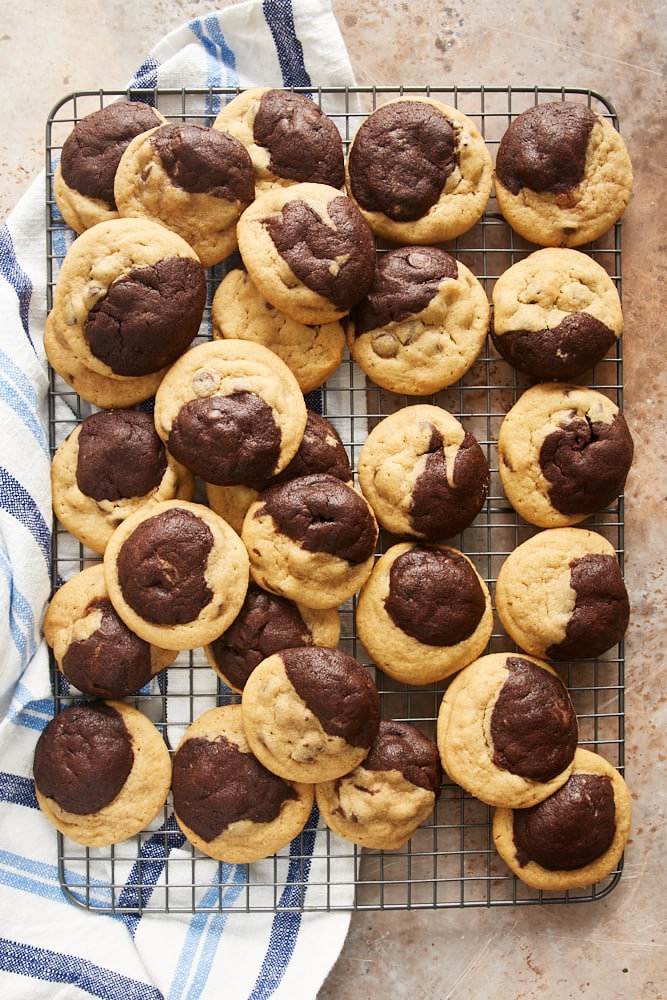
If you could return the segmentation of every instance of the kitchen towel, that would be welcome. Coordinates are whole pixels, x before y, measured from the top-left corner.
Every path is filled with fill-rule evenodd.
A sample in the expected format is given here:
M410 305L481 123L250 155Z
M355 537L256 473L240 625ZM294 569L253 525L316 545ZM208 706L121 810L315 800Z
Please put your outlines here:
M284 886L272 886L273 866L267 867L267 891L287 905L276 912L243 912L202 906L194 913L123 912L122 904L114 915L91 912L67 900L60 885L55 832L37 808L31 772L35 741L54 712L47 650L39 628L50 590L51 520L47 418L48 375L41 339L46 310L45 176L38 177L10 215L0 234L0 586L0 991L3 1000L70 1000L90 996L114 1000L186 1000L314 997L340 951L348 929L353 875L350 853L328 859L319 841L324 831L314 823L304 842L312 847L312 857L298 857L299 871L310 873L305 908L290 909L290 855L286 853ZM188 88L270 86L343 86L355 83L344 44L328 0L248 0L189 22L160 41L137 71L130 87ZM327 864L342 864L350 886L337 892L335 910L326 912ZM243 888L244 866L235 866L230 882ZM91 886L91 899L104 895L104 887ZM178 831L174 825L174 845L178 849Z

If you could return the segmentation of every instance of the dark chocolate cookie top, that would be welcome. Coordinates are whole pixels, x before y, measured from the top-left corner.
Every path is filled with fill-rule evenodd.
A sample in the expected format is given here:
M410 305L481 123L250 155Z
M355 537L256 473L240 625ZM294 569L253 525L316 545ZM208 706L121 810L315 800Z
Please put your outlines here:
M341 136L333 120L326 115L315 102L302 94L286 90L270 89L261 96L253 127L253 137L257 144L267 149L270 155L270 170L275 176L298 182L305 181L327 184L338 189L344 182L344 157Z
M97 501L114 501L145 496L159 486L167 467L167 460L164 446L156 431L152 415L146 411L113 409L90 414L81 421L78 439L76 478L79 491Z
M409 783L432 792L438 798L441 790L442 776L442 769L437 745L412 724L404 721L383 719L380 723L378 733L362 765L365 769L379 771L398 770Z

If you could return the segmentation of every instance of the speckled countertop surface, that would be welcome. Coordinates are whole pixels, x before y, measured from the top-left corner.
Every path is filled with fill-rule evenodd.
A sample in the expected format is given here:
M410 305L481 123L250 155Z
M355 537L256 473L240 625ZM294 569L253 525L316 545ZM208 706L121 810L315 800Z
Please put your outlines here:
M623 222L624 409L637 446L626 493L625 576L633 610L626 643L626 776L633 795L633 827L620 884L602 900L570 906L526 906L353 914L346 946L320 993L320 1000L369 1000L391 997L504 1000L533 997L667 998L666 842L667 672L664 647L667 636L667 422L665 416L665 206L667 202L666 115L667 5L657 0L631 5L613 0L603 6L571 0L552 5L524 0L368 1L332 0L359 84L542 86L588 87L606 96L616 108L634 166L635 190ZM5 100L0 103L0 212L3 219L43 165L44 121L55 102L74 89L123 87L142 58L165 33L216 5L182 0L144 0L136 2L73 0L47 6L35 0L17 6L1 0L0 63ZM25 54L36 49L41 59L29 62Z

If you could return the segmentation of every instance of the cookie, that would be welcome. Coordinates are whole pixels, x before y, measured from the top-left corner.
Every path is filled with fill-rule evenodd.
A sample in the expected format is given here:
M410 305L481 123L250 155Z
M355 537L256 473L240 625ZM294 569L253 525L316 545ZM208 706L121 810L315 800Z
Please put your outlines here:
M248 151L253 164L257 189L261 191L268 187L281 186L299 182L316 182L340 188L344 185L344 156L341 136L333 120L311 99L304 94L284 89L257 86L241 92L222 108L213 124L213 128L226 131L240 141Z
M419 826L432 812L441 792L442 772L436 744L409 722L382 720L376 737L366 758L350 773L315 786L316 801L323 820L332 831L347 840L369 849L394 850L404 845Z
M76 688L84 694L101 699L122 699L138 691L175 660L175 651L162 649L150 644L131 631L118 616L109 598L102 563L97 563L86 567L61 585L50 599L43 621L43 632L60 672Z
M346 326L348 348L355 361L375 384L394 392L421 396L434 393L454 383L468 371L477 358L486 339L490 318L490 306L483 286L469 269L440 248L425 246L409 246L389 250L379 258L373 283L367 295L351 312Z
M205 268L219 263L237 249L236 226L241 213L253 200L255 191L253 166L246 148L232 136L201 124L187 123L167 123L136 137L123 153L115 174L114 195L120 216L147 219L160 223L179 234L193 248Z
M378 527L371 507L361 494L351 486L328 474L310 474L270 487L259 494L247 511L240 534L249 554L251 578L265 589L315 609L332 608L344 603L358 591L372 570L378 536Z
M63 835L80 844L90 847L108 846L127 839L139 833L153 821L164 807L170 789L171 763L169 752L157 728L142 712L121 700L89 702L71 706L58 713L45 727L36 744L33 767L37 802L46 818Z
M117 613L129 628L147 641L166 649L186 650L206 644L227 628L240 611L248 587L248 556L238 536L229 525L209 508L197 503L173 500L163 502L138 510L119 525L106 547L103 559L105 579L111 601Z
M348 193L359 207L375 234L399 244L427 244L448 241L471 229L483 214L491 194L493 165L482 135L472 120L457 109L429 98L403 96L387 102L373 111L360 126L353 138L346 161L346 182Z
M524 651L535 656L559 661L597 657L620 642L628 626L630 613L629 600L616 552L611 542L597 532L575 527L544 529L522 543L507 555L498 573L495 594L498 616L507 633Z
M199 332L206 300L205 271L195 253L181 237L156 223L141 219L116 219L97 224L78 236L67 252L56 281L52 307L46 321L52 339L65 345L84 368L112 379L140 378L162 372L184 352Z
M489 653L474 661L453 677L443 697L437 718L437 741L443 767L452 780L487 805L526 808L546 798L564 784L572 770L578 735L578 722L568 691L556 672L549 664L536 658L510 653Z
M309 817L314 801L314 790L311 784L285 780L267 769L252 753L244 732L241 705L235 704L210 709L197 718L184 733L174 755L172 787L175 818L181 830L194 847L216 860L240 864L251 863L276 853L301 832Z
M130 142L137 136L165 122L164 116L154 108L141 101L119 101L84 116L75 125L63 144L60 158L54 170L53 185L53 196L65 222L78 233L108 219L117 218L119 214L114 195L114 180L119 161Z
M340 639L341 625L339 613L335 608L320 610L313 609L268 592L251 582L239 614L226 631L203 648L208 662L218 675L233 691L242 692L248 677L252 671L263 659L286 648L314 645L336 647Z
M367 293L373 279L376 251L372 232L354 202L339 190L328 185L305 182L260 193L240 217L237 230L240 254L248 274L262 296L276 308L300 324L315 326L340 320Z
M211 308L213 339L236 339L258 343L272 350L292 370L303 393L309 392L321 386L340 366L346 345L345 332L342 323L338 321L312 326L297 322L271 305L260 293L243 268L235 268L228 272L216 289Z
M305 401L293 374L269 349L253 343L230 340L200 342L172 366L160 385L155 397L154 416L157 432L175 458L207 482L222 485L235 485L269 477L281 471L294 456L302 440L307 418Z
M488 490L489 471L486 457L479 443L452 414L440 407L425 403L405 407L380 420L371 430L360 451L357 470L360 488L373 509L380 525L394 535L439 542L458 534L471 524L484 505Z
M51 465L52 502L54 511L61 524L84 545L101 554L117 525L139 507L169 499L192 499L194 492L194 476L171 456L156 432L152 415L142 410L111 409L96 412L84 417L55 452Z
M240 533L245 515L258 493L272 485L312 473L324 473L332 475L344 482L352 485L354 477L349 458L339 434L331 422L316 412L308 410L305 430L301 442L294 457L282 471L269 479L247 485L225 486L206 483L206 492L209 505L224 518Z
M380 720L380 703L379 694L368 670L352 656L336 648L308 646L278 652L260 662L248 678L242 696L243 723L250 748L268 769L288 780L315 783L333 779L351 771L366 757L377 734Z
M518 878L531 887L543 890L565 890L587 887L607 877L618 867L629 836L632 810L630 791L622 775L600 755L579 746L575 754L573 769L566 783L543 802L526 809L499 808L494 811L492 826L494 844L499 854Z
M614 502L622 492L633 458L633 440L623 414L616 404L599 390L566 383L542 383L525 390L503 419L498 436L499 474L507 498L516 511L527 521L540 527L563 527L576 524Z
M447 546L406 542L393 545L379 558L356 600L356 623L358 636L373 661L382 671L398 681L414 685L428 684L448 677L482 654L492 634L493 616L489 590L469 558L457 550Z
M495 193L501 213L512 228L527 240L542 246L576 247L598 239L621 217L629 201L633 186L632 166L624 141L610 120L583 104L567 101L552 101L528 108L514 119L501 138L497 152L495 168Z
M598 363L618 341L623 331L623 315L619 294L609 273L590 256L580 251L563 247L539 249L510 267L497 278L492 294L493 307L492 340L497 350L513 367L537 380L567 380L582 374Z

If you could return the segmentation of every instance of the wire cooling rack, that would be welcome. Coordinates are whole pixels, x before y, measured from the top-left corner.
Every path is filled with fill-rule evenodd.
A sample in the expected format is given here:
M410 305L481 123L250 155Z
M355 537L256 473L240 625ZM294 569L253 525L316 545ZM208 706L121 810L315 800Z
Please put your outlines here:
M403 849L387 852L362 850L332 835L314 812L302 834L279 855L249 866L217 864L191 848L179 832L169 804L146 832L110 848L86 849L57 834L61 885L68 896L83 907L107 913L269 911L408 909L591 901L607 895L620 879L621 867L603 881L584 890L549 892L529 889L509 872L493 848L490 809L446 780L436 809ZM502 418L528 382L497 355L489 339L475 364L460 382L428 400L394 396L369 383L346 354L338 375L321 389L321 410L338 428L354 468L370 425L409 402L434 401L457 416L485 450L490 470L490 486L485 506L471 527L448 542L468 554L493 592L499 568L510 551L536 531L517 516L508 503L499 482L496 442ZM526 87L361 87L306 90L337 123L346 148L364 116L388 100L403 95L430 96L466 113L479 126L493 158L500 138L512 120L529 106L549 100L582 101L618 127L615 110L605 97L586 89ZM118 99L140 99L157 106L169 120L208 123L237 90L196 90L91 91L72 94L56 105L47 122L47 292L49 309L60 264L74 235L63 222L53 200L53 174L64 140L81 117ZM624 653L622 643L600 658L561 665L579 717L580 744L600 753L622 772L624 763ZM172 751L188 723L212 705L237 701L209 667L200 649L186 654L134 698L134 703L156 723ZM474 271L490 297L496 277L535 248L507 227L493 198L479 224L444 248ZM383 717L410 720L432 738L445 684L409 688L377 672L354 633L354 599L341 607L341 646L371 668L380 692ZM49 407L51 449L55 449L90 408L52 374ZM53 527L53 588L97 558L78 544L56 522ZM597 388L622 406L622 342L579 381ZM601 240L582 249L604 266L621 292L621 228L618 222ZM611 540L623 567L623 498L584 523ZM78 698L52 665L56 712ZM210 336L210 299L225 270L219 266L209 270L209 303L200 336ZM488 652L515 650L497 619Z

